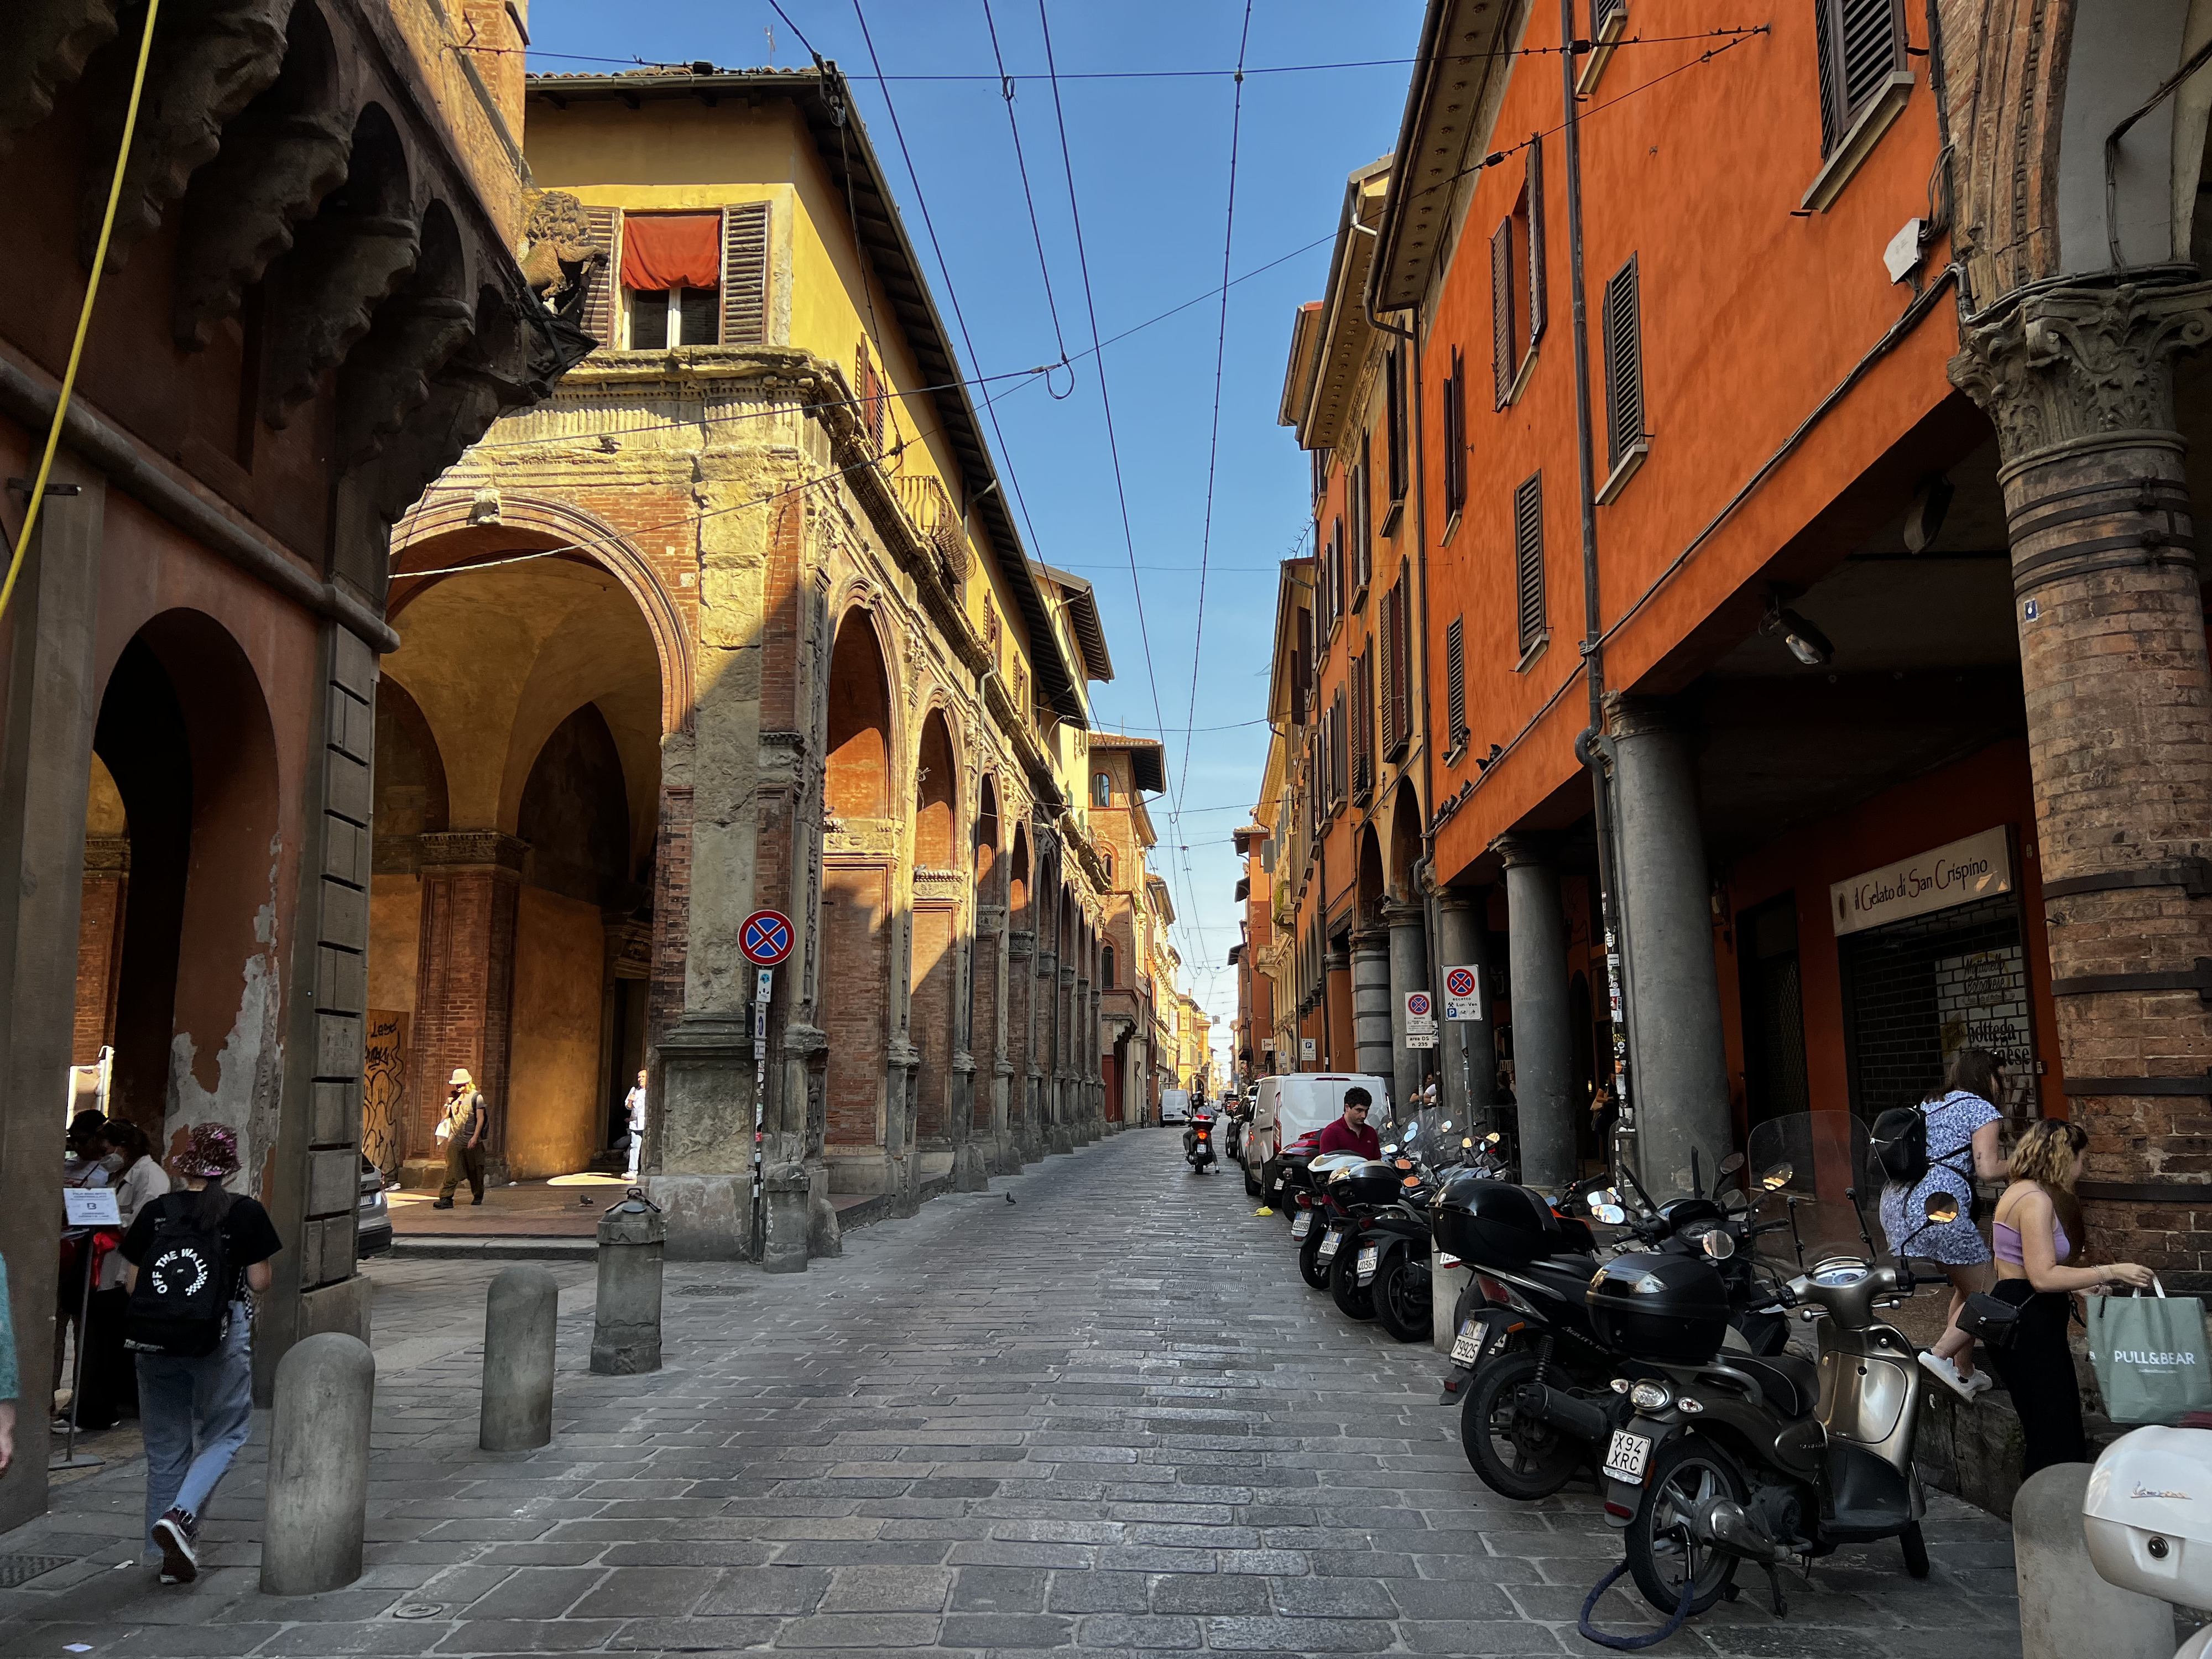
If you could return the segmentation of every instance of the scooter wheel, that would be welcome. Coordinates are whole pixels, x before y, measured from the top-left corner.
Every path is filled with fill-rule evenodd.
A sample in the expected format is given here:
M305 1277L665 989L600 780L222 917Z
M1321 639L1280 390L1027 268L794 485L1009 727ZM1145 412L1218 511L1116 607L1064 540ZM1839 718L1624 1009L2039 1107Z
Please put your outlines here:
M1309 1286L1316 1290L1329 1288L1332 1265L1319 1259L1319 1249L1327 1231L1325 1223L1317 1216L1304 1239L1299 1242L1299 1270L1302 1277Z
M1378 1322L1391 1336L1401 1343L1428 1340L1431 1336L1431 1294L1429 1283L1407 1246L1399 1246L1387 1255L1371 1285L1371 1299Z
M1920 1525L1917 1521L1910 1521L1899 1534L1899 1540L1908 1576L1915 1579L1924 1579L1929 1575L1930 1561Z
M1748 1496L1748 1483L1734 1460L1706 1435L1686 1435L1660 1448L1653 1456L1641 1501L1626 1531L1626 1557L1638 1588L1650 1607L1670 1618L1680 1605L1684 1578L1693 1582L1690 1614L1701 1614L1731 1587L1739 1562L1736 1556L1687 1540L1692 1514L1702 1501L1723 1496L1741 1504Z
M1350 1319L1364 1323L1376 1318L1372 1287L1361 1287L1358 1282L1357 1258L1358 1251L1358 1235L1346 1235L1330 1266L1329 1288L1338 1310Z
M1518 1352L1501 1355L1479 1369L1466 1388L1461 1425L1463 1449L1471 1467L1486 1485L1503 1497L1523 1502L1541 1498L1558 1492L1589 1459L1591 1448L1548 1423L1527 1419L1515 1407L1516 1391L1535 1376L1539 1362L1534 1352Z

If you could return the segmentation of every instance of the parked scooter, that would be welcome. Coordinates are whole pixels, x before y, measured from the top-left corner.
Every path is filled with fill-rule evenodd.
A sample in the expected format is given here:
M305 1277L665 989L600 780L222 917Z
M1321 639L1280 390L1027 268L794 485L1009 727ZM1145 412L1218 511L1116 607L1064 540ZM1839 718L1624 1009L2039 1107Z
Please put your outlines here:
M1633 1413L1613 1387L1615 1377L1647 1375L1641 1351L1611 1341L1594 1327L1586 1296L1599 1267L1596 1240L1586 1222L1526 1187L1462 1180L1446 1188L1435 1212L1440 1256L1476 1270L1455 1314L1459 1334L1440 1403L1461 1404L1462 1447L1478 1476L1501 1495L1524 1500L1547 1496L1594 1464L1598 1452ZM1582 1182L1575 1196L1638 1249L1667 1251L1717 1264L1724 1297L1725 1343L1745 1354L1780 1353L1788 1333L1773 1276L1757 1272L1751 1245L1756 1231L1748 1202L1700 1194L1653 1206L1629 1173L1643 1211L1632 1218L1610 1193ZM1733 1158L1722 1166L1724 1176L1741 1165Z
M1218 1161L1212 1139L1217 1127L1217 1120L1201 1107L1194 1116L1183 1136L1183 1146L1186 1159L1195 1173L1204 1175Z
M1702 1255L1662 1253L1622 1256L1601 1267L1588 1292L1593 1327L1609 1345L1637 1355L1658 1372L1613 1381L1636 1414L1612 1434L1602 1466L1607 1522L1624 1529L1627 1571L1649 1603L1678 1625L1728 1593L1741 1561L1765 1568L1778 1617L1787 1612L1777 1568L1792 1555L1808 1562L1844 1544L1898 1537L1908 1573L1917 1578L1929 1571L1919 1522L1926 1504L1912 1461L1922 1394L1916 1346L1875 1310L1911 1295L1919 1283L1905 1260L1882 1266L1856 1202L1869 1169L1866 1127L1849 1113L1818 1113L1771 1120L1753 1128L1748 1152L1759 1191L1786 1205L1801 1272L1785 1285L1790 1300L1831 1322L1818 1364L1789 1352L1753 1357L1723 1350L1729 1302L1717 1264ZM1941 1192L1928 1198L1926 1225L1955 1219L1957 1199ZM1805 1220L1813 1221L1814 1264L1804 1269Z

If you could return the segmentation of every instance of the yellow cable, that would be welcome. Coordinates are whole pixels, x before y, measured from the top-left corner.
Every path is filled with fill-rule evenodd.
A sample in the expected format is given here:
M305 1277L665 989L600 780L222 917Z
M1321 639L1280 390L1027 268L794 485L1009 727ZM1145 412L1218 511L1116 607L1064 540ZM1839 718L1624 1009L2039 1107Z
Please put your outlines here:
M37 520L64 427L99 287L125 175L159 7L159 0L149 1L124 125L122 137L94 260L52 421L4 581L0 583L0 616L3 616L16 585Z

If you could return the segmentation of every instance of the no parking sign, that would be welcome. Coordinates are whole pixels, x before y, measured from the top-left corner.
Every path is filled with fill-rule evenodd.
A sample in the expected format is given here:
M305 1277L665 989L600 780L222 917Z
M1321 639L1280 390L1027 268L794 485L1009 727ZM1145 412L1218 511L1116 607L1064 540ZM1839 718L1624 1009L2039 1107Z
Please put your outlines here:
M1447 968L1445 975L1444 1018L1454 1021L1481 1021L1485 1017L1480 971L1471 964Z
M1409 1048L1433 1048L1437 1044L1437 1030L1434 1005L1431 994L1425 991L1413 991L1405 994L1405 1044Z

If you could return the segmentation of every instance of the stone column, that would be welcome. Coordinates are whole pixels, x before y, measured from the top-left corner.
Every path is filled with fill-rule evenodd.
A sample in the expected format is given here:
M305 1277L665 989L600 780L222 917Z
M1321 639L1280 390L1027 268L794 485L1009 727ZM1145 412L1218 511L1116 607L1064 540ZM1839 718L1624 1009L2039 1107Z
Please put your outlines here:
M1075 976L1073 989L1073 1017L1071 1023L1071 1095L1074 1103L1073 1132L1076 1145L1087 1145L1097 1139L1090 1086L1094 1060L1096 1020L1089 1016L1094 1005L1086 969Z
M1563 1188L1574 1176L1574 1132L1565 928L1549 845L1537 838L1513 835L1494 843L1506 865L1512 1039L1521 1173L1523 1183L1551 1192Z
M525 843L495 829L428 833L420 837L421 902L416 1002L411 1036L410 1110L401 1177L409 1185L434 1185L442 1179L446 1154L433 1135L453 1068L469 1069L492 1115L486 1176L503 1178L508 1090L515 927Z
M1026 1136L1030 1108L1033 1007L1036 979L1035 958L1036 936L1032 929L1009 927L1006 953L1007 1009L1004 1093L1006 1104L1000 1127L1000 1173L1018 1174L1033 1152Z
M1055 1149L1052 1145L1052 1090L1054 1079L1054 1018L1057 1000L1058 971L1056 952L1039 948L1034 955L1034 1030L1028 1068L1029 1079L1024 1121L1024 1158L1040 1159Z
M2174 428L2171 359L2212 339L2212 283L2054 288L2016 298L1966 334L1950 374L1990 415L1996 428L2008 523L2052 987L2066 1091L2091 1136L2087 1176L2080 1188L2100 1251L2158 1267L2169 1290L2212 1289L2212 1167L2202 1148L2205 1070L2212 1062L2212 903L2203 880L2212 830L2212 683L2182 436Z
M1054 1040L1049 1085L1053 1101L1050 1150L1054 1153L1073 1152L1076 1144L1072 1118L1073 1115L1073 1091L1070 1052L1073 1044L1073 1016L1077 981L1076 969L1072 964L1060 967L1054 1005Z
M1351 1068L1359 1073L1389 1079L1392 1072L1392 1051L1395 1024L1390 1003L1392 988L1389 934L1381 927L1358 931L1352 936L1350 957L1353 1021L1356 1048ZM1393 1092L1392 1109L1400 1103ZM1375 1120L1379 1123L1383 1115L1378 1110Z
M1487 1127L1492 1115L1495 1078L1495 1048L1492 1022L1487 1017L1479 1021L1441 1024L1441 1076L1447 1115L1459 1123ZM1487 922L1488 890L1456 887L1444 888L1438 898L1439 963L1447 974L1453 966L1472 966L1481 983L1486 1017L1492 991Z
M1425 923L1423 908L1419 903L1393 902L1383 906L1383 917L1389 930L1389 984L1392 1048L1395 1066L1394 1091L1401 1117L1410 1112L1410 1103L1423 1084L1427 1051L1408 1048L1405 1040L1405 998L1411 992L1430 990Z

